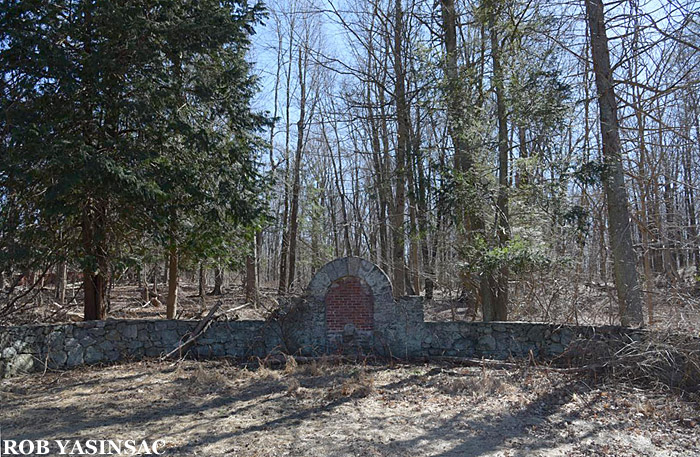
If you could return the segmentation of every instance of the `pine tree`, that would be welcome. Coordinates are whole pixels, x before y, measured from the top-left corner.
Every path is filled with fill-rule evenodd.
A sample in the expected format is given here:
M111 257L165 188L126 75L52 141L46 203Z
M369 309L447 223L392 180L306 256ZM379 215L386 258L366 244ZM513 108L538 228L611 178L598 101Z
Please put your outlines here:
M249 7L245 1L154 1L98 2L54 0L46 2L7 1L0 13L0 65L3 75L0 157L0 199L9 202L0 209L3 233L11 229L13 236L2 238L2 250L22 251L29 257L56 250L58 236L40 236L54 225L38 221L56 220L64 229L62 245L83 268L85 319L103 319L106 312L106 290L112 261L128 252L130 244L150 235L170 248L171 256L187 250L202 252L222 246L231 230L248 224L259 215L259 180L254 159L259 142L255 134L266 121L249 108L256 84L245 58L253 25L262 17L261 5Z

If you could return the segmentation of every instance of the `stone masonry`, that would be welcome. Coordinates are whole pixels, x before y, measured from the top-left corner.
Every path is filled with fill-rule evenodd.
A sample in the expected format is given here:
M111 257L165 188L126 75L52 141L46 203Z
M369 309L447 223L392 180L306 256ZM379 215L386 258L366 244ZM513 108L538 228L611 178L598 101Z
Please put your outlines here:
M539 323L501 322L424 322L422 296L393 297L389 278L379 267L361 258L349 257L335 260L325 265L312 279L304 296L291 299L275 317L267 321L216 321L196 342L188 355L197 358L224 357L246 359L276 353L315 355L331 353L368 353L406 359L440 356L481 357L498 359L532 357L543 358L562 354L574 340L597 338L637 338L640 334L618 327L567 326ZM0 327L0 378L27 372L69 368L86 364L100 364L162 356L177 347L196 326L196 321L172 320L108 320L67 324Z

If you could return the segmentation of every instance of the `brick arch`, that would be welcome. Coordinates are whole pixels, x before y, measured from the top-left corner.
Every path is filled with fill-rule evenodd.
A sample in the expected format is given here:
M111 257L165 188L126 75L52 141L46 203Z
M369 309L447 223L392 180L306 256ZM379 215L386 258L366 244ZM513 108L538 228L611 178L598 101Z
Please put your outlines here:
M321 268L314 276L308 287L306 297L313 317L310 323L317 342L328 350L335 350L341 347L361 347L370 350L374 345L375 332L378 326L384 325L387 316L393 316L395 306L391 282L385 273L377 266L359 257L347 257L331 261Z
M388 277L384 271L374 264L364 259L357 257L346 257L333 260L325 265L315 274L308 287L307 294L313 298L323 299L331 285L340 279L349 276L359 277L371 290L374 302L380 305L383 304L393 303L392 286Z

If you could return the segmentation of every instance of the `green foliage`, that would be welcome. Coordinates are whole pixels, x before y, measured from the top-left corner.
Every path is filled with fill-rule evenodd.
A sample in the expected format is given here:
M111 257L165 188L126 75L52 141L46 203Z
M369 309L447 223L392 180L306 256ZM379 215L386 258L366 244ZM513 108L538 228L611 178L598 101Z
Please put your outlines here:
M588 186L600 186L603 182L605 171L605 163L595 160L583 163L576 169L573 171L572 176L583 185Z
M249 102L257 87L245 57L254 25L263 13L261 5L248 6L245 1L185 0L151 0L108 2L56 1L5 1L0 16L0 67L3 73L0 125L0 224L3 267L23 256L28 260L59 251L89 266L100 256L114 260L140 254L137 247L152 238L157 246L175 238L190 256L204 257L225 252L232 237L249 232L247 228L261 214L263 191L255 157L263 143L255 136L267 120L250 110Z
M551 262L547 257L525 240L515 235L505 246L490 247L483 237L477 237L466 250L464 268L473 273L479 273L494 272L506 267L516 274L549 267Z

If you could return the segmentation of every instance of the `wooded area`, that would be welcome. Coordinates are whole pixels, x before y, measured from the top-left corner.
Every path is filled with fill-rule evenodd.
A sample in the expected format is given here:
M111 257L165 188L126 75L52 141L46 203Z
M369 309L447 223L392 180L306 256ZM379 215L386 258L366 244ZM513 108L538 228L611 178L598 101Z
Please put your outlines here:
M450 303L452 319L519 319L607 323L591 311L606 306L622 325L652 324L660 307L697 315L700 304L700 241L697 223L700 161L700 28L697 1L567 1L280 0L252 6L236 1L87 3L56 0L44 3L6 1L0 13L0 67L3 71L0 127L0 267L3 293L0 322L46 304L44 284L55 283L50 300L64 306L83 297L84 319L105 319L115 286L129 284L142 290L142 303L163 300L168 318L176 317L181 278L198 284L198 295L220 294L226 277L239 272L246 301L301 292L315 271L333 257L361 256L381 266L391 278L395 295L422 294L429 301ZM72 298L66 295L66 283L83 283ZM167 291L155 290L167 275Z

